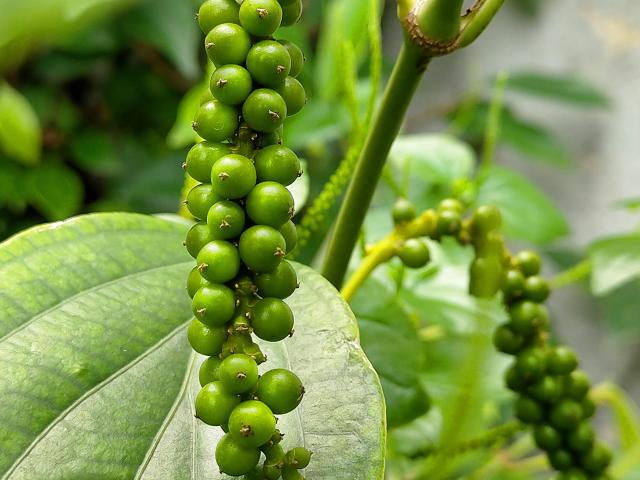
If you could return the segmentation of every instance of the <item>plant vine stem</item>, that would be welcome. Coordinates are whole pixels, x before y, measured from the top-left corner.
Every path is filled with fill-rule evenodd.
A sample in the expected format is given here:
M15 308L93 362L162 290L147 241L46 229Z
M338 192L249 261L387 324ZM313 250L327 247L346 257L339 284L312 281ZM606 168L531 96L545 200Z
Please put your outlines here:
M376 244L370 252L365 257L341 291L342 296L347 302L351 300L357 291L376 268L389 260L396 254L399 247L405 239L423 236L431 236L435 231L437 219L434 210L427 210L419 217L411 222L397 226L395 230L382 240Z
M412 45L408 40L404 42L384 94L381 105L367 136L351 182L340 210L336 226L330 241L323 265L322 273L337 289L341 286L365 216L369 206L392 144L400 129L407 109L429 61L418 48Z

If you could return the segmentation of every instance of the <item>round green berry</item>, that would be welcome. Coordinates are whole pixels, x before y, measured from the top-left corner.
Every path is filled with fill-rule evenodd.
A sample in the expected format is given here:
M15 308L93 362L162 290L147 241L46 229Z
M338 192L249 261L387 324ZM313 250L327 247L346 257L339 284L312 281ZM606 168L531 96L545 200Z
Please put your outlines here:
M245 223L245 213L243 208L237 203L231 200L216 202L209 210L207 216L207 221L210 231L211 237L216 240L224 240L236 238L242 233Z
M511 325L514 331L522 335L528 336L533 334L541 328L545 327L548 321L548 315L544 307L536 303L529 301L521 301L512 306L509 310L509 314L511 319Z
M600 443L596 443L592 449L582 455L580 462L584 469L591 473L599 473L605 470L609 465L611 463L612 457L611 451L604 445Z
M506 386L511 390L517 392L521 392L525 389L527 385L527 381L520 372L517 367L517 362L513 364L505 371L504 378Z
M219 357L215 356L211 356L205 360L200 366L199 371L199 382L201 386L205 386L207 384L215 381L219 381L219 368L222 361Z
M303 6L302 0L293 0L285 2L281 2L283 7L283 16L281 24L283 26L288 26L293 25L298 22L302 14Z
M263 298L254 305L251 311L251 324L257 337L263 340L271 342L281 341L292 333L294 322L294 317L290 308L283 300L276 298Z
M259 449L251 447L246 447L241 445L232 437L230 433L226 433L218 443L215 451L216 462L221 472L231 476L241 476L249 473L255 468L259 461L261 453Z
M541 267L541 263L540 258L535 252L527 251L521 251L515 256L514 261L515 265L519 268L526 277L536 275L540 272Z
M445 210L438 213L436 229L438 235L441 236L457 235L461 228L462 222L461 214L457 211L453 210Z
M573 430L568 433L566 438L567 444L572 451L577 452L586 452L591 449L594 443L595 437L594 429L588 421L583 421Z
M500 325L495 331L493 337L493 342L497 350L501 352L513 355L521 351L525 343L524 337L514 332L509 325Z
M200 7L197 17L202 32L206 35L215 27L223 23L239 23L239 6L235 0L206 0Z
M194 296L192 304L193 312L197 319L211 327L222 326L232 318L235 310L236 302L235 296L232 290L223 285L211 284L212 285L201 287Z
M205 245L198 254L197 258L198 268L204 278L213 283L224 283L229 281L236 277L239 272L240 266L240 259L238 250L232 243L221 240L214 240Z
M201 287L210 285L210 282L203 278L199 271L197 266L190 271L188 276L187 283L187 291L190 298L193 298L196 293Z
M286 245L286 252L287 254L293 251L297 245L298 237L296 225L294 224L292 220L289 220L279 228L279 232L283 235Z
M238 444L249 447L258 447L268 442L276 431L276 419L267 405L260 401L256 400L250 400L241 403L235 407L230 416L229 421L229 432Z
M217 66L232 64L240 65L244 64L251 46L251 39L247 31L239 25L232 23L223 23L213 28L207 35L205 39L205 44L206 52L211 61Z
M192 147L187 156L185 167L188 174L197 181L204 183L210 183L211 179L211 169L215 161L224 155L231 153L229 146L223 144L204 141L199 143Z
M548 369L550 373L561 375L565 375L570 373L578 367L578 360L574 351L568 347L560 346L552 349L549 354L548 363Z
M274 89L281 95L285 102L287 107L287 115L290 116L294 115L300 111L305 106L307 99L305 90L301 83L296 79L290 76L285 79L283 84Z
M291 67L291 58L285 46L273 40L264 40L253 45L247 55L246 62L247 68L255 81L267 87L278 87L282 85L289 74Z
M227 423L233 410L240 402L240 397L232 394L225 389L221 382L211 382L202 387L195 400L195 406L196 416L208 425L219 426Z
M286 245L285 240L281 233L272 227L261 225L256 225L249 228L242 233L239 242L239 247L240 257L247 267L255 272L260 273L271 272L280 264L285 254Z
M520 270L510 269L505 272L502 284L502 289L506 301L510 303L519 298L524 294L524 288L525 278Z
M550 424L554 427L560 430L574 430L583 418L583 412L580 404L572 400L565 399L553 406L550 412L549 417Z
M485 235L474 238L473 241L477 257L493 257L499 261L501 260L505 251L504 237L498 232L493 231L488 233Z
M193 127L197 134L206 140L213 142L221 142L232 137L239 125L237 109L214 100L201 105L197 113L193 123Z
M196 258L201 249L212 240L209 230L206 222L199 222L191 227L186 236L185 245L189 254L194 258Z
M534 426L533 434L535 442L538 447L546 451L552 451L558 449L562 444L563 439L561 434L551 426L544 424Z
M398 252L398 257L402 260L403 264L410 268L422 268L430 261L430 252L427 244L423 240L415 238L405 240Z
M243 354L233 354L226 357L222 362L218 371L218 375L226 390L232 393L237 394L243 393L249 391L255 386L258 379L258 369L257 364L254 359L247 355Z
M251 128L259 132L272 132L281 126L286 118L287 114L286 104L284 100L278 93L273 90L267 89L257 89L250 94L243 106L243 117Z
M596 405L593 399L588 395L581 400L580 404L583 414L583 418L586 419L591 417L595 414L596 410Z
M194 217L201 220L207 218L207 214L212 205L221 199L215 194L211 185L207 183L203 183L196 186L189 191L186 198L186 204L189 211Z
M531 398L525 396L521 396L516 400L515 407L515 416L524 423L540 423L544 418L544 411L538 402Z
M532 301L541 303L545 301L549 296L550 292L550 288L548 282L542 277L537 275L533 275L526 278L524 285L524 296L528 299Z
M303 447L297 447L288 451L286 455L286 463L290 466L296 469L302 469L306 468L309 464L311 459L312 452L307 449Z
M258 290L258 294L262 297L268 297L284 299L290 296L296 290L298 283L297 274L291 263L284 261L272 271L265 273L257 274L255 278L255 283Z
M300 162L296 154L290 149L284 146L278 145L272 145L258 151L254 159L258 182L273 181L286 186L290 185L297 179L301 172L301 167Z
M416 216L416 208L414 204L405 198L398 198L395 202L392 208L392 217L395 224L400 224L408 222L414 220Z
M518 354L516 358L516 367L523 380L527 382L532 382L540 378L544 375L546 366L546 357L545 353L542 349L533 347L535 348L530 348Z
M251 35L259 37L267 37L274 33L278 28L282 20L283 13L282 8L276 0L244 0L240 7L239 16L240 23Z
M585 473L581 470L576 468L571 468L559 473L555 480L589 480Z
M301 72L303 68L305 62L305 58L303 53L301 49L294 43L290 41L284 40L278 40L287 50L289 54L291 61L291 69L289 75L294 78L298 76Z
M574 460L572 454L568 450L562 449L547 452L547 456L550 464L554 469L561 471L571 469L575 465Z
M305 391L301 381L293 372L285 369L275 369L267 372L259 378L256 392L256 396L263 402L276 414L285 414L294 410L301 402ZM305 465L298 468L303 468L307 465Z
M255 223L279 228L293 216L294 210L294 200L290 192L282 185L276 182L270 181L258 183L247 196L246 205L246 210L248 215Z
M244 68L238 65L225 65L216 69L211 78L210 85L210 89L214 97L220 102L226 105L238 105L244 102L252 90L252 79L250 73Z
M209 327L198 320L194 318L191 322L187 330L188 340L193 349L200 354L210 356L217 355L222 351L222 347L227 337L226 330L222 327Z
M243 155L235 154L230 154L222 157L215 162L211 171L211 180L215 193L222 198L233 199L238 199L246 196L256 184L256 175L255 168L252 161Z
M528 388L528 394L533 398L542 403L552 404L558 401L563 396L563 388L561 380L557 377L546 375Z
M588 393L590 388L590 382L586 373L580 370L573 370L564 380L564 395L569 398L576 400L583 400Z
M472 227L474 235L483 236L487 235L488 233L500 229L502 222L502 217L498 208L493 205L484 205L477 208L473 216L473 222Z

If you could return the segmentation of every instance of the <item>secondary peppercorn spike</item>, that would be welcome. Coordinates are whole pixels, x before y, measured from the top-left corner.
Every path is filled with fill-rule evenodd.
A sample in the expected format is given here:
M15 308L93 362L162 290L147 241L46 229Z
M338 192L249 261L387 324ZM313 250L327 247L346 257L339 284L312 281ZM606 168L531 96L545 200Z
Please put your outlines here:
M294 333L294 315L285 301L298 287L296 271L284 258L296 245L297 235L292 219L295 210L294 199L287 188L301 173L300 162L295 153L282 144L282 126L286 119L300 110L306 102L304 88L297 79L305 61L300 48L290 41L275 41L272 36L280 26L291 25L299 19L302 8L301 0L246 0L239 4L234 0L206 0L199 9L197 20L206 37L204 43L207 55L216 67L209 82L210 91L201 104L192 127L205 140L191 149L183 166L188 174L199 183L187 194L186 207L199 222L191 228L185 241L186 248L196 262L187 279L187 291L192 300L194 318L188 328L188 339L195 351L208 357L201 364L198 376L202 388L196 399L196 416L205 423L222 427L225 434L216 447L215 459L221 472L232 476L253 475L257 478L303 478L297 470L307 467L311 454L304 447L295 447L286 455L279 442L281 435L275 428L277 415L291 412L301 403L305 390L299 377L287 369L265 370L259 375L259 366L267 360L255 338L270 342L284 341ZM267 456L263 466L259 466L261 451Z

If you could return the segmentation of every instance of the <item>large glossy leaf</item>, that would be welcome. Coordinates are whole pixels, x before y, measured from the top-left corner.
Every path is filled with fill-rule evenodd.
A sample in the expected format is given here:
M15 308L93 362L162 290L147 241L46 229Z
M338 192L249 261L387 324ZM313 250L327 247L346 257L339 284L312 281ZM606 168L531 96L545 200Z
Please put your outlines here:
M97 214L31 229L0 244L0 472L7 479L157 479L228 478L218 473L212 454L218 430L196 422L191 406L197 390L197 366L201 359L192 355L183 331L191 314L183 281L193 262L180 246L187 227L184 223L132 214ZM385 436L384 408L379 381L358 344L358 333L354 317L334 289L323 278L306 267L298 266L301 287L289 302L297 317L296 333L289 341L265 345L270 367L287 366L298 373L309 391L298 411L281 417L279 425L286 434L286 444L303 443L316 453L307 471L308 478L382 479Z
M539 244L545 244L564 236L568 231L568 224L561 213L543 192L524 178L509 170L499 167L493 167L487 179L482 185L479 191L478 200L479 204L493 204L500 207L504 222L505 232L511 237Z
M629 282L640 277L640 232L634 232L629 234L605 239L597 242L591 246L590 251L593 267L591 283L594 294L599 295L604 295Z

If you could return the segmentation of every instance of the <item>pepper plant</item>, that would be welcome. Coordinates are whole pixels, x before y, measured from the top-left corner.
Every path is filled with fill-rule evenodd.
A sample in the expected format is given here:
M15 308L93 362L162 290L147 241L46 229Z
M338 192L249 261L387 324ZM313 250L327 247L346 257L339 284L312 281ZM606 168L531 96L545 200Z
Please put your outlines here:
M370 25L373 86L362 127L342 164L296 226L296 190L303 163L289 146L282 126L305 105L305 90L298 78L306 61L298 45L279 36L279 29L300 21L302 0L205 0L197 16L212 69L192 126L199 140L186 157L185 217L116 213L87 215L26 230L0 245L0 367L0 471L6 479L171 479L188 478L307 479L533 478L546 471L563 480L620 478L634 468L640 433L631 403L611 385L593 388L574 351L551 336L552 317L544 305L553 288L573 281L618 255L620 241L608 241L594 247L594 263L582 264L550 283L542 276L540 255L529 250L512 253L506 246L501 208L482 202L481 188L490 178L507 75L498 77L479 168L453 184L449 195L423 209L410 199L411 166L397 137L411 100L430 62L474 43L499 10L504 0L478 0L463 13L463 0L400 0L397 7L405 38L379 104L375 106L380 67L378 15ZM348 188L322 257L320 273L293 260L313 236L347 181ZM591 422L599 402L614 404L621 432L621 461L611 469L612 453ZM447 354L465 356L454 376L459 382L443 394L437 366ZM389 230L373 232L367 218L375 194L385 199ZM448 339L438 321L423 324L421 316L464 324L474 335ZM434 301L435 296L463 298L464 323L453 300L449 309ZM490 362L501 364L505 377L480 379ZM451 140L458 162L471 150ZM637 277L636 269L616 278L617 284ZM353 102L353 123L360 123L358 103ZM636 256L635 234L625 239ZM498 395L503 401L494 404L482 396ZM612 280L599 273L599 281L611 286ZM348 47L345 66L354 66ZM428 360L430 375L419 375ZM409 316L407 305L421 306Z

